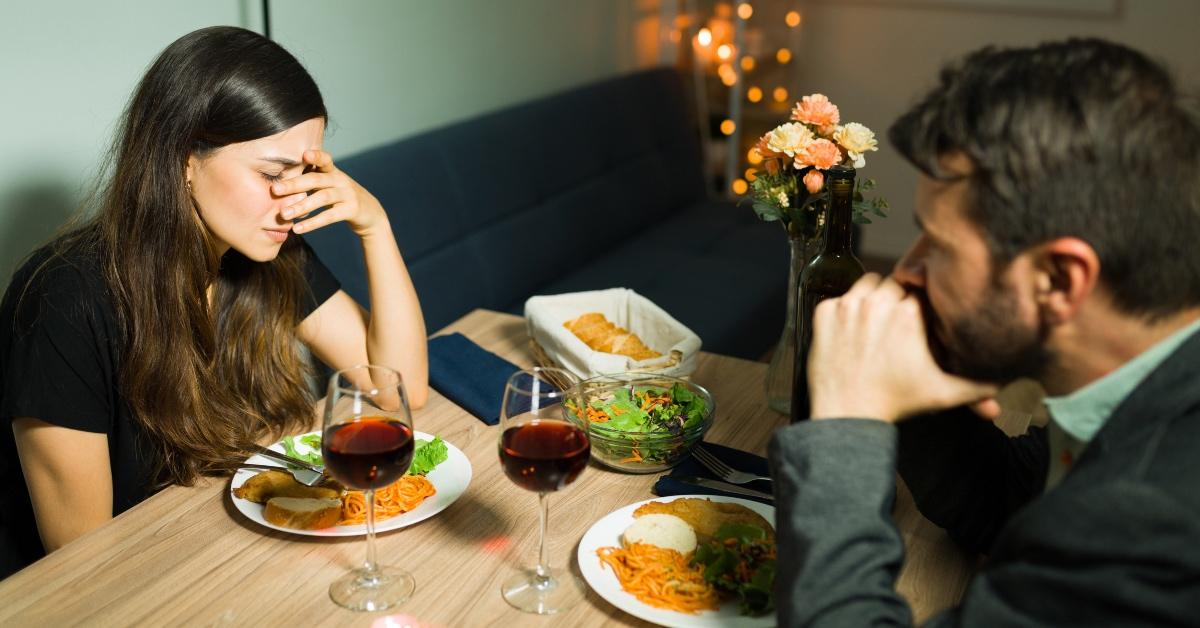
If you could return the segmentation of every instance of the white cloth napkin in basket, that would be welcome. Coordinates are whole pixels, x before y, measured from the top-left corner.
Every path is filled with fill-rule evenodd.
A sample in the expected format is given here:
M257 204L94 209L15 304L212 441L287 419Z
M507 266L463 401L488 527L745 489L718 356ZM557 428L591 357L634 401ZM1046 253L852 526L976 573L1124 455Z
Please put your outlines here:
M531 297L525 304L525 314L530 336L555 363L585 379L599 375L635 371L653 372L678 377L686 377L694 371L701 344L699 337L650 300L625 287L603 290ZM626 356L595 351L562 325L588 312L600 312L611 322L634 333L650 348L663 354L660 358L637 361Z

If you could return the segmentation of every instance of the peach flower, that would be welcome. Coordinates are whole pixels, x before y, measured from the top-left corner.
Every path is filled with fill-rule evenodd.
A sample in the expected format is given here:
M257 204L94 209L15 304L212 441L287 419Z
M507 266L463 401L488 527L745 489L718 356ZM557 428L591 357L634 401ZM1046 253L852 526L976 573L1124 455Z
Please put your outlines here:
M798 169L810 166L823 170L827 169L839 163L842 159L842 154L836 144L824 138L820 138L809 143L802 152L796 155L794 165Z
M785 156L782 152L776 152L769 147L769 142L771 133L767 133L760 138L754 148L763 159L781 158Z
M813 133L803 124L792 122L781 125L767 134L767 148L772 151L785 154L789 157L796 157L814 138Z
M822 129L831 129L840 122L840 116L838 107L822 94L817 93L809 96L804 96L801 101L796 103L791 115L791 119L816 126Z
M834 140L845 149L855 168L861 168L865 166L864 152L877 151L877 141L873 132L867 127L858 123L851 122L837 128L833 135Z
M824 176L818 169L811 169L803 178L803 182L809 193L815 194L821 191L824 184Z

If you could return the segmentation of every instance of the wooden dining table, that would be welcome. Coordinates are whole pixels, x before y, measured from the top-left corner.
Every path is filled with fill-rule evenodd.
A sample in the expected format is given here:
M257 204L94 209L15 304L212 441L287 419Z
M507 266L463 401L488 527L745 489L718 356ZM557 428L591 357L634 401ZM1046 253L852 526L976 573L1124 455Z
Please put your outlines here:
M461 497L441 513L417 524L378 535L379 561L405 568L417 578L416 594L399 608L362 614L337 607L328 596L329 583L363 561L366 546L362 537L311 537L267 529L247 519L233 506L227 478L207 478L190 487L171 486L0 583L0 626L127 625L275 625L368 626L386 615L401 614L403 620L431 626L646 625L589 590L585 601L556 616L536 616L512 609L500 596L501 581L535 562L538 539L537 495L517 487L502 472L497 453L498 427L487 425L433 390L426 405L413 413L416 430L438 435L464 452L474 469L471 483ZM958 602L973 571L976 559L957 548L944 533L921 516L901 483L894 516L907 550L897 589L911 604L917 622ZM788 419L768 408L762 388L766 364L703 352L691 379L709 389L718 403L717 417L705 440L764 455L772 432ZM551 565L579 572L574 556L577 543L592 524L617 508L653 497L651 489L660 474L637 475L617 472L592 464L572 486L551 496L547 546ZM523 368L534 364L524 318L477 309L438 333L458 332Z

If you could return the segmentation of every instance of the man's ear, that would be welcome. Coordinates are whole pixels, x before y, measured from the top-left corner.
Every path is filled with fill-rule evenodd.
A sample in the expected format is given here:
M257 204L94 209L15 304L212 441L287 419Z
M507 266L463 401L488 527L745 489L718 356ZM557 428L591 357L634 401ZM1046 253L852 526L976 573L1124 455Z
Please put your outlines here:
M1081 306L1097 290L1100 274L1100 261L1094 249L1084 240L1072 237L1061 237L1039 245L1035 258L1035 269L1034 285L1037 304L1051 323L1063 323L1073 318Z

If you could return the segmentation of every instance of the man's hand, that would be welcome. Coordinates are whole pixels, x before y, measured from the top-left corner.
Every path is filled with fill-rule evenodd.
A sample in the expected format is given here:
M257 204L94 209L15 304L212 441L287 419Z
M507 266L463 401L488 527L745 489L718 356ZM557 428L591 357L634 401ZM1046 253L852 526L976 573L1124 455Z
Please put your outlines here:
M813 340L808 361L808 376L813 419L844 417L871 418L891 422L916 414L969 404L987 408L997 389L992 385L975 382L947 374L938 367L929 349L920 303L894 280L870 273L862 277L843 297L820 302L814 313Z

